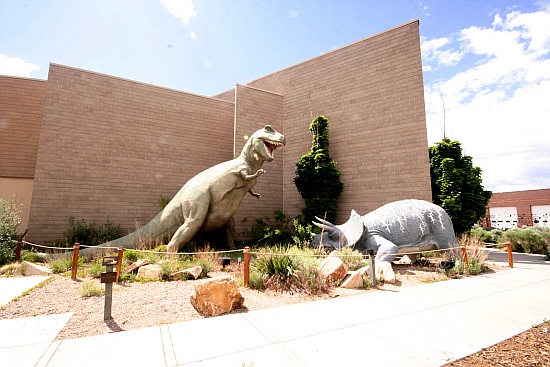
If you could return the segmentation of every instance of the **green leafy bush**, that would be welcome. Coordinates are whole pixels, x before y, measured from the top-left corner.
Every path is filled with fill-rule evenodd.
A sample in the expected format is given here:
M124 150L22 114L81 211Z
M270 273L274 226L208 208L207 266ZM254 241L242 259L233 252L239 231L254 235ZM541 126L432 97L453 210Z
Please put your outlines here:
M121 237L121 230L119 225L113 223L107 218L104 224L99 225L94 222L88 223L83 219L77 220L73 217L69 217L69 228L63 234L65 237L66 244L71 245L78 243L88 246L96 246Z
M312 224L303 225L298 218L291 219L283 212L279 210L275 210L273 219L267 218L262 218L256 219L250 231L252 246L271 246L295 244L299 246L306 245L311 242L312 232Z
M513 251L529 253L537 253L542 254L544 249L547 248L548 243L548 239L544 233L543 235L544 230L537 227L527 227L525 226L521 228L511 228L504 232L504 238L511 243Z
M17 237L17 228L21 221L21 219L19 215L21 211L15 203L15 196L12 196L9 201L2 198L0 198L0 265L10 263L14 260L16 243Z
M317 116L311 123L309 129L313 136L312 144L309 152L300 158L296 164L296 168L294 182L297 189L300 193L305 202L305 207L302 211L303 215L303 223L310 223L317 216L323 217L326 212L326 220L334 223L336 218L337 200L340 195L343 191L344 185L341 180L341 175L337 167L337 163L330 158L329 151L329 120L323 116Z

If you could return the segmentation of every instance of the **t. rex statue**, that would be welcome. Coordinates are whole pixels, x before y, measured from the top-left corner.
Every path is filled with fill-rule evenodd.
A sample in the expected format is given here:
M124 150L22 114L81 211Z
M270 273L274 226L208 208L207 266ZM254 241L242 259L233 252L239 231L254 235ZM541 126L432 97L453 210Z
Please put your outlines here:
M187 182L161 212L146 225L124 237L103 244L98 247L116 247L123 246L128 249L132 249L143 243L158 243L170 238L167 248L167 252L176 252L192 239L195 234L224 228L227 243L233 248L234 234L234 221L233 217L246 193L250 194L259 199L261 195L251 190L256 183L259 176L266 172L262 168L263 162L272 162L274 150L286 144L285 137L267 124L265 127L255 132L247 141L240 155L232 160L220 163L196 175ZM90 256L103 252L100 248L91 247L81 251L81 255Z

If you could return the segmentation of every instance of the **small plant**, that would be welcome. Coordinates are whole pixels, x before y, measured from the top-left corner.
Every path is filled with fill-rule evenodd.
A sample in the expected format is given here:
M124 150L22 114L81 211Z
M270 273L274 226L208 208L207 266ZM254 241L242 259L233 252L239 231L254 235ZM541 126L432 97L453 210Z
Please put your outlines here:
M20 215L21 211L15 203L15 195L8 200L0 198L0 265L6 264L11 262L14 260L15 252L15 242L17 239L17 228L21 221Z
M252 289L257 290L261 290L264 288L264 284L262 274L257 271L251 271L249 275L249 287Z
M209 272L214 270L219 262L219 255L215 253L208 253L212 251L208 243L203 248L198 251L200 253L196 255L194 263L202 267L202 271L199 277L202 278L206 277Z
M130 263L134 262L138 260L140 256L140 254L138 251L130 250L125 250L123 253L123 260Z
M100 275L105 267L103 266L102 265L101 259L94 259L92 263L89 270L89 275L95 278L98 278L102 275Z
M470 275L477 275L485 271L486 267L484 264L487 257L487 253L484 249L483 243L477 235L469 236L464 234L459 237L458 241L461 246L466 246L467 250L468 264L468 268ZM456 264L454 269L448 275L455 273L465 273L465 265L463 261L461 261Z
M349 247L344 247L339 251L337 256L341 258L342 262L348 267L350 271L354 271L359 269L365 266L367 262L359 251L353 249Z
M87 281L83 283L80 291L80 295L83 297L90 297L99 296L103 295L104 291L103 288L93 281Z
M162 279L166 280L170 280L172 274L178 271L179 269L178 263L175 261L166 261L161 264L161 275Z
M528 253L537 253L542 254L545 247L547 247L549 237L545 236L544 230L536 227L529 227L525 226L521 228L512 228L504 232L504 238L512 244L513 251L516 251Z
M62 273L66 271L72 267L72 259L68 258L59 258L61 259L56 259L51 261L50 263L50 267L53 273L55 274Z

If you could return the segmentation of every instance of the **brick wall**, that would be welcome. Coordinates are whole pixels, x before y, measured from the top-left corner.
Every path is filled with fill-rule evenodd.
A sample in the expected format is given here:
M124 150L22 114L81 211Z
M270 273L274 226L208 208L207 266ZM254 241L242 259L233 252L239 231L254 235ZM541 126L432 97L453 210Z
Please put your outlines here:
M5 76L0 76L0 177L6 177L32 179L34 176L42 114L42 109L47 81Z
M235 147L237 156L241 151L247 139L252 133L268 124L278 131L283 133L283 96L271 92L245 86L237 85L235 90L236 96L236 108ZM250 229L255 219L266 217L273 218L274 210L283 210L283 195L282 174L285 148L275 150L273 161L264 163L263 168L267 173L259 177L253 190L262 195L260 200L249 195L245 196L235 217L237 233L246 238L246 231Z
M510 192L498 193L494 193L488 205L489 208L502 207L516 207L518 216L518 228L524 225L533 226L532 217L531 206L542 205L550 205L550 187L549 189L531 190ZM490 221L488 215L483 224L487 226Z
M46 241L62 237L70 216L103 223L108 216L113 222L121 224L125 234L136 229L136 223L143 226L159 212L157 201L161 196L172 197L194 175L213 165L233 158L233 126L234 104L218 100L63 66L52 64L49 72L36 168L32 207L29 222L29 240Z
M346 221L352 208L365 213L394 200L413 198L431 200L428 148L423 93L423 84L418 21L413 21L406 24L250 82L247 85L267 90L283 95L284 115L284 133L289 141L284 153L285 159L283 172L284 210L293 215L298 215L304 204L294 185L295 163L309 150L312 138L309 130L309 124L315 116L322 114L329 118L330 150L331 157L337 162L345 187L344 192L339 199L338 222Z

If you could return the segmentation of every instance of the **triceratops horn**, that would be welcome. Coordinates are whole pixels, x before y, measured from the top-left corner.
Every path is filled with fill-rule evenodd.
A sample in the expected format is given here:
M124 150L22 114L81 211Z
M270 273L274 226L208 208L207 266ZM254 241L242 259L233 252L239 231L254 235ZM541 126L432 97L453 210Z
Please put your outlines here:
M315 217L320 223L326 225L326 226L330 226L334 227L334 224L331 223L318 217Z
M333 233L336 229L330 222L323 221L318 218L316 218L322 222L326 223L325 224L319 223L313 221L312 223L319 228L323 229L324 230L329 233Z

